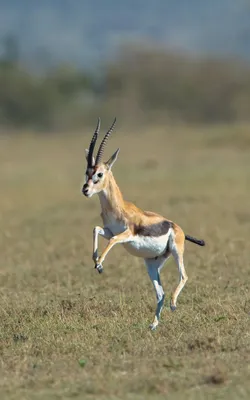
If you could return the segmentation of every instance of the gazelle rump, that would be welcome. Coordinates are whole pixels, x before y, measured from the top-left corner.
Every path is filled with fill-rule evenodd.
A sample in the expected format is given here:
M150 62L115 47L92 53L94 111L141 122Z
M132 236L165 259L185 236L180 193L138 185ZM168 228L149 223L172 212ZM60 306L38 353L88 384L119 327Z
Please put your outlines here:
M164 291L160 279L160 272L166 260L172 255L176 262L179 273L179 283L171 298L170 308L173 312L176 309L177 299L188 278L184 266L183 257L185 240L188 240L201 246L205 246L205 242L184 234L183 230L175 223L154 212L144 211L139 208L132 203L125 201L119 188L116 182L111 169L118 157L119 149L112 155L108 161L102 162L103 151L108 139L114 128L116 122L116 118L111 127L104 137L101 143L95 160L93 154L95 145L99 134L100 126L100 119L98 119L98 123L90 144L89 148L86 152L87 166L85 183L82 189L83 194L87 197L98 194L101 207L101 215L103 222L103 227L95 226L93 233L93 259L95 267L100 274L103 270L103 263L106 256L113 246L119 243L123 245L128 252L135 256L143 258L156 292L157 304L154 321L150 326L152 330L157 328L164 301ZM100 256L98 256L98 236L100 235L109 240L108 245Z

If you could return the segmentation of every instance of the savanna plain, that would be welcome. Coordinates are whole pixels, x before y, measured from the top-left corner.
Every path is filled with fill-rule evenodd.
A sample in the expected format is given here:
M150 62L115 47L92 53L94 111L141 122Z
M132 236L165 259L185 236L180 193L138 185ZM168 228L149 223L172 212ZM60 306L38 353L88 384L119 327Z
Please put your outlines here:
M156 302L154 291L142 260L129 255L121 245L114 246L105 261L103 274L98 274L92 263L92 232L94 225L101 225L99 201L97 196L87 200L81 193L86 164L84 150L88 145L93 131L86 129L76 134L62 135L1 135L0 141L0 399L121 399L250 399L250 294L249 290L250 268L249 246L250 224L250 127L241 125L204 127L189 127L185 126L127 130L118 126L104 151L107 159L118 146L122 149L112 170L125 198L143 209L158 212L179 224L186 233L205 240L207 245L203 248L186 242L185 265L189 279L179 298L177 309L173 314L169 308L169 299L178 282L178 271L171 258L162 270L161 276L166 295L166 302L158 329L152 333L148 327L153 319ZM105 240L100 238L100 249L104 248Z

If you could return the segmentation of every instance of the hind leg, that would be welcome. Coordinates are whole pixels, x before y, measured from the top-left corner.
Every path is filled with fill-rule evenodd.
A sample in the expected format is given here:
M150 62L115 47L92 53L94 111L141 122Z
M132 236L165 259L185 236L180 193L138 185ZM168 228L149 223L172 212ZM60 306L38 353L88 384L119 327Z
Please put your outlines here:
M184 247L184 243L185 237L182 233L182 231L176 235L175 240L172 247L171 252L174 258L178 268L179 274L179 283L171 298L170 307L173 312L176 308L177 300L179 295L181 291L185 285L188 279L188 277L185 270L183 259Z
M166 260L166 257L160 257L156 259L146 259L144 260L147 267L149 276L154 286L155 292L156 292L157 304L154 321L153 322L150 326L151 330L155 330L157 328L159 321L160 316L164 302L164 297L165 297L163 288L161 284L160 277L160 271Z

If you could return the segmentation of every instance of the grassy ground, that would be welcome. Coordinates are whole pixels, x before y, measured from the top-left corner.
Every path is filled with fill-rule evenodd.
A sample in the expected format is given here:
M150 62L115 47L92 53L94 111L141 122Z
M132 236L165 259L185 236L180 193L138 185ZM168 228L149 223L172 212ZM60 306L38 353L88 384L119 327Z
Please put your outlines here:
M64 137L44 137L0 138L0 385L1 399L56 399L60 398L151 399L248 399L250 395L250 297L249 293L250 173L250 140L249 127L224 127L184 129L180 128L123 134L115 133L106 150L107 157L120 145L121 151L114 172L125 197L145 209L156 211L177 222L189 234L206 240L208 246L201 248L190 243L186 245L185 260L189 281L180 296L176 313L169 311L169 296L177 283L178 275L174 261L170 260L161 273L167 299L158 330L152 333L147 327L153 318L155 303L154 292L142 261L131 256L120 246L114 248L105 261L103 274L99 275L93 268L91 254L93 226L100 223L98 198L85 199L80 193L85 167L84 148L88 143L91 133Z

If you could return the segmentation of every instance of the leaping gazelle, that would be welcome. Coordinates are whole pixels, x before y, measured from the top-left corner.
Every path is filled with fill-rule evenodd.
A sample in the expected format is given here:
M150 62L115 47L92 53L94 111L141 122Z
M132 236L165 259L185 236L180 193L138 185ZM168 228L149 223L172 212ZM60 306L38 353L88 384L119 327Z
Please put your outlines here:
M100 200L102 212L101 215L104 227L95 226L93 233L93 259L95 267L100 274L103 270L103 263L106 256L113 246L117 244L123 244L126 250L135 256L144 258L148 273L156 291L157 305L154 321L150 326L152 330L156 329L164 301L164 293L160 278L160 271L169 256L173 255L178 267L180 279L178 285L171 298L170 307L173 312L176 309L177 299L188 278L185 270L183 261L184 245L185 240L204 246L205 242L184 234L183 230L175 223L154 212L144 211L140 209L132 203L125 201L111 171L112 167L117 159L119 151L118 148L108 161L102 163L102 158L105 146L110 135L116 123L116 118L101 143L95 160L93 153L100 129L100 119L98 119L98 123L90 144L89 148L86 152L87 165L86 176L86 181L82 189L83 194L88 198L97 193ZM98 257L98 234L109 240L109 243L100 257Z

